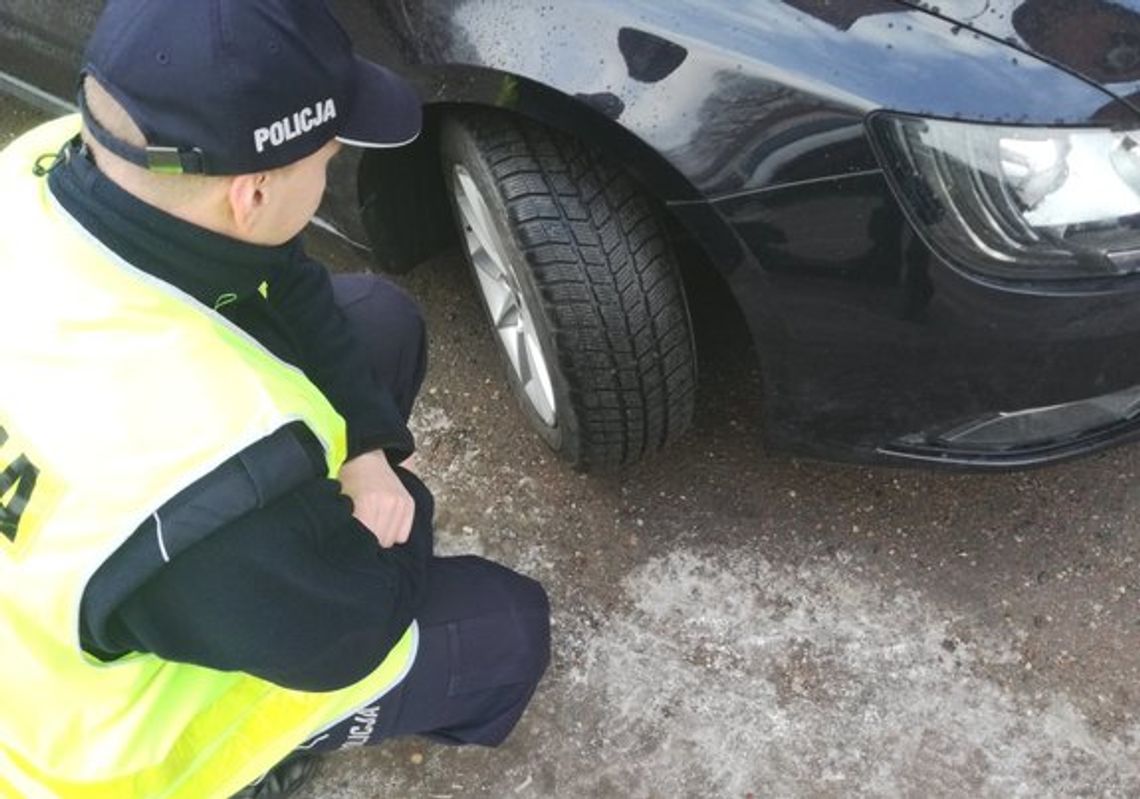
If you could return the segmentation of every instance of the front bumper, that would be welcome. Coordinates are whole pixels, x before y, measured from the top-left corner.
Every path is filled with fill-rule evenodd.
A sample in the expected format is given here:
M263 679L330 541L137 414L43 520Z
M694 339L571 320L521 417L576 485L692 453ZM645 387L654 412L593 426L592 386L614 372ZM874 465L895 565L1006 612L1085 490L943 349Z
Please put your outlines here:
M906 436L881 448L880 453L885 457L932 464L968 466L975 465L1015 468L1076 456L1140 437L1140 385L1108 395L1052 406L986 414L947 430L933 430Z
M965 273L938 259L910 229L881 173L868 172L673 209L710 247L750 325L765 381L765 433L773 445L831 458L1003 469L1053 462L1140 437L1140 279L1133 277L1063 287L991 282Z

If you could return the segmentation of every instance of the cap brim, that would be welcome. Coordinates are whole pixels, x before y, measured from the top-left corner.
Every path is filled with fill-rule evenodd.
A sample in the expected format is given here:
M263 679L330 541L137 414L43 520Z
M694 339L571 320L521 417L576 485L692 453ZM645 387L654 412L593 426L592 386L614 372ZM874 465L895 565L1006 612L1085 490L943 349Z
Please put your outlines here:
M381 66L356 56L356 84L351 113L341 126L336 138L344 144L368 148L392 148L408 144L416 139L422 127L422 103L414 88L400 76Z

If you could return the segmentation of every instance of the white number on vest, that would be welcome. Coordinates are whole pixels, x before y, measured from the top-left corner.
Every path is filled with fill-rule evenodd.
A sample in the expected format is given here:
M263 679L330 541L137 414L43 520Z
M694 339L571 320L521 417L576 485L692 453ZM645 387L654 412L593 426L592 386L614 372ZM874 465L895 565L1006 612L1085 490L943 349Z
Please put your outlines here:
M0 533L14 543L18 532L20 521L30 499L39 471L28 459L25 455L21 454L0 473ZM8 441L8 433L0 426L0 449Z

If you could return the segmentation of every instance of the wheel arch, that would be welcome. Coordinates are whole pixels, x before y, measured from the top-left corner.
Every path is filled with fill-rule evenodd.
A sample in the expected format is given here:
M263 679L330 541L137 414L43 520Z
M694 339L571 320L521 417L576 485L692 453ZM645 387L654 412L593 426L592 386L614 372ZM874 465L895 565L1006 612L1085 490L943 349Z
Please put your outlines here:
M666 158L613 118L605 96L575 97L522 76L481 67L448 67L415 76L421 95L425 97L423 134L412 145L394 150L369 150L362 153L355 168L357 203L361 211L362 235L366 236L376 252L378 265L387 272L405 272L456 241L449 225L441 223L449 212L445 185L438 165L439 131L447 115L483 111L501 112L567 134L617 160L667 214L669 202L699 200L699 192Z

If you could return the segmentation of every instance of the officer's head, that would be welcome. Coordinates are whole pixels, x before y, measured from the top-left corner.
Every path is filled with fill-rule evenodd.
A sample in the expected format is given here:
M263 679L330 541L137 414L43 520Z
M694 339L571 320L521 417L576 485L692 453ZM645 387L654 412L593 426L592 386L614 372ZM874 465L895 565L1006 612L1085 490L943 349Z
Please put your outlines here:
M249 241L275 245L297 234L315 210L324 186L325 166L342 142L367 147L395 147L412 140L419 132L422 110L413 90L393 73L353 55L347 35L319 0L109 0L87 47L79 99L84 115L84 135L101 168L115 181L144 200L197 224Z

